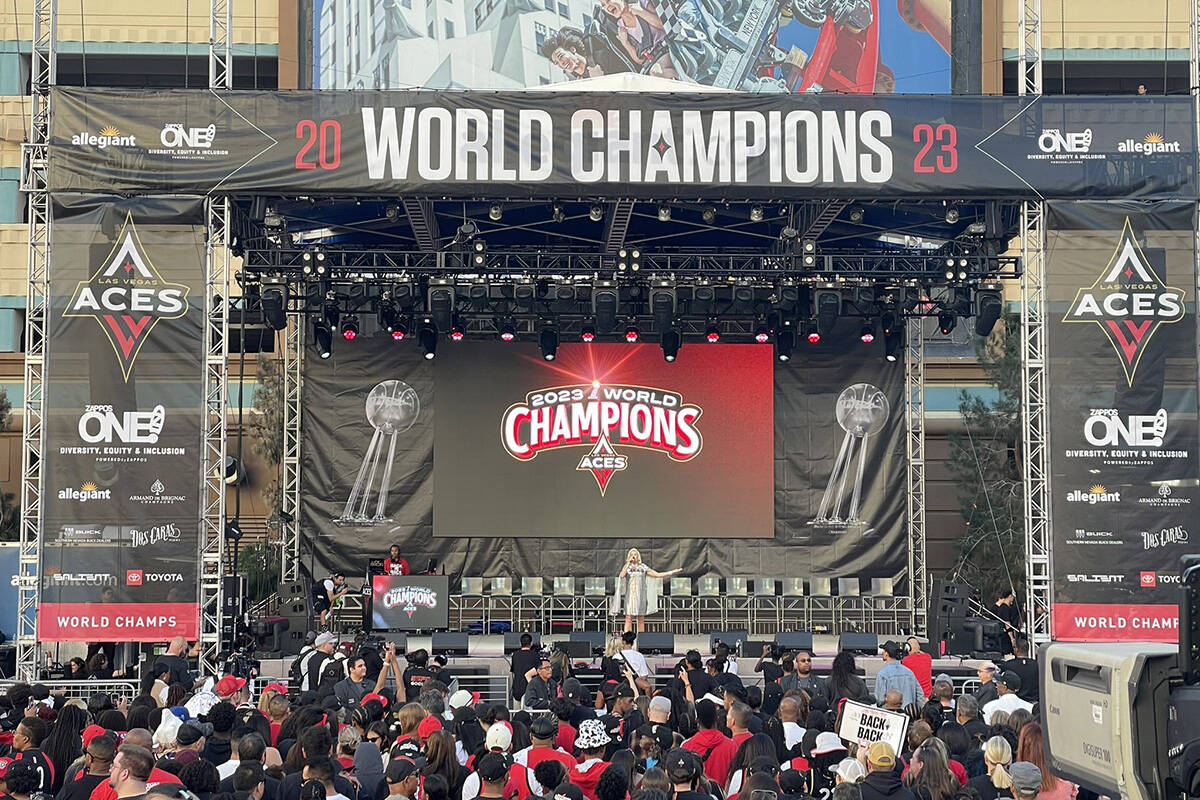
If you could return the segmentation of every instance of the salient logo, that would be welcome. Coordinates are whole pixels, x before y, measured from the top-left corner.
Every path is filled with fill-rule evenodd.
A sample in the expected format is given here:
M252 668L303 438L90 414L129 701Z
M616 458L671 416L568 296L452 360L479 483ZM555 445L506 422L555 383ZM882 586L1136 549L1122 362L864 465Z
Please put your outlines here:
M99 489L94 482L89 481L83 483L78 490L71 488L65 488L58 493L58 499L63 500L72 500L84 503L93 500L111 500L111 489Z
M110 146L133 147L137 144L136 137L132 135L122 136L116 127L109 125L101 128L98 135L82 131L72 136L71 142L72 146L91 146L100 149L104 149Z
M1068 574L1067 578L1069 582L1078 583L1124 583L1124 576L1117 574Z
M1161 447L1168 426L1168 414L1163 408L1153 415L1130 415L1122 419L1115 409L1094 409L1084 423L1084 436L1088 443L1097 447L1125 446L1134 447Z
M51 573L44 577L43 585L47 587L79 586L90 587L99 587L116 585L116 577L109 573Z
M1128 216L1110 261L1090 287L1079 289L1064 319L1065 323L1095 323L1100 327L1116 352L1129 385L1131 386L1139 363L1153 336L1160 326L1180 321L1184 314L1184 291L1165 284L1152 267L1133 234Z
M132 218L129 213L110 253L88 280L79 282L62 317L88 317L96 320L110 342L121 365L123 377L127 382L136 357L155 326L161 319L176 319L187 314L189 286L165 281L148 258L137 234Z
M1118 144L1118 151L1126 153L1139 153L1145 155L1164 153L1181 153L1181 144L1178 140L1167 142L1162 134L1158 132L1148 132L1140 142L1131 138L1124 140Z
M1080 132L1064 132L1059 129L1043 129L1038 140L1038 147L1044 153L1088 153L1092 140L1092 132L1090 128Z
M1120 492L1108 492L1105 486L1097 484L1092 486L1087 492L1080 490L1073 490L1067 494L1066 499L1069 502L1080 502L1090 504L1116 502L1120 502Z
M574 469L592 473L603 497L614 474L628 468L628 457L616 451L614 444L664 452L671 460L682 462L695 458L702 450L702 438L696 424L703 411L697 406L684 403L680 394L660 389L623 385L603 385L597 380L588 385L566 386L540 390L527 394L524 402L514 404L506 410L501 422L501 442L506 451L517 460L528 461L543 451L571 447L590 447Z
M186 127L180 123L167 123L163 128L160 134L160 142L164 147L173 148L187 148L206 149L211 148L215 137L216 128L215 124L210 124L206 127Z
M157 443L165 421L165 408L161 405L156 405L150 412L128 411L118 416L109 405L104 406L89 406L79 418L78 431L81 439L92 444L111 444L117 441L127 444L153 444Z

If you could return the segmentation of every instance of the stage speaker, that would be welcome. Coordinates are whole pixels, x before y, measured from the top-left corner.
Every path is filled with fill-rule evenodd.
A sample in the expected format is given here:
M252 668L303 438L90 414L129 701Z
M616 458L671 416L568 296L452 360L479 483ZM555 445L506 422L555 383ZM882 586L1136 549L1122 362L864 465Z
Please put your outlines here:
M731 650L736 649L740 652L745 643L749 637L748 631L743 630L738 630L734 631L721 631L711 632L709 639L711 653L715 653L717 644L723 643L729 646Z
M647 631L639 634L636 641L638 651L644 654L672 655L675 651L675 638L673 632L651 632Z
M403 632L381 632L376 634L386 642L394 643L396 648L396 654L406 653L407 649L407 634Z
M298 656L305 642L306 634L304 621L298 628L291 627L284 633L281 643L280 657Z
M585 642L591 650L604 650L606 643L606 634L602 631L570 631L568 642ZM591 652L582 657L589 657Z
M967 656L971 655L975 649L975 632L967 627L966 621L959 621L957 624L947 629L945 634L946 656L954 655Z
M779 646L783 651L805 651L811 654L813 649L813 635L811 631L784 631L777 634L775 638L775 644Z
M465 657L468 653L468 637L467 633L447 632L433 632L432 637L431 654L441 653L451 656Z
M845 632L840 635L838 645L839 652L845 651L870 655L876 655L879 649L878 634L871 633Z
M593 654L593 649L589 641L577 640L568 640L566 641L559 641L554 645L555 649L565 653L570 659L581 660L587 660L592 658Z
M772 646L772 641L752 640L747 640L743 645L743 657L757 660L762 654L764 646Z
M504 632L504 651L505 655L509 655L520 649L520 639L524 632L511 632ZM540 633L533 632L529 632L533 640L532 646L535 651L541 649L541 642Z
M294 581L282 582L277 585L276 592L280 600L281 604L293 601L307 602L308 596L304 581L300 580Z
M962 624L966 618L970 591L966 585L935 577L931 597L931 606L929 614L929 634L931 646L934 650L933 655L937 655L942 641L948 641L951 631Z

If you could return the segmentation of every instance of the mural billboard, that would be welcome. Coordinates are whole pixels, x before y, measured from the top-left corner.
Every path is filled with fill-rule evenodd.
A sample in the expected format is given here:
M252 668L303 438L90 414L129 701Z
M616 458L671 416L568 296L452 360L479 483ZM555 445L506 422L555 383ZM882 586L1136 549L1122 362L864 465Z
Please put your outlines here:
M453 89L510 90L624 73L632 73L740 91L783 93L948 93L950 89L950 0L378 0L313 0L313 87L321 89Z

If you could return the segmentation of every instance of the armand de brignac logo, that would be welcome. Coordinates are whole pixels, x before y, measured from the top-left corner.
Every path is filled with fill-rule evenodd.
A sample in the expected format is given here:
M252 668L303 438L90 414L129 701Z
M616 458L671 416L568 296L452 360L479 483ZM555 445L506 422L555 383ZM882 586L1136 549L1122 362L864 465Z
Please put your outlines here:
M501 442L506 451L517 460L529 461L543 451L571 447L589 447L574 469L592 473L603 497L614 474L628 468L628 456L617 451L614 445L661 451L677 462L690 461L701 452L703 441L696 424L703 410L698 406L684 403L680 394L662 389L625 385L608 385L594 380L590 385L563 386L529 392L523 402L511 405L504 413L501 426Z
M1146 257L1133 233L1128 216L1111 259L1091 287L1080 288L1065 317L1063 322L1095 322L1103 331L1119 357L1128 385L1132 385L1139 363L1156 331L1162 325L1180 321L1184 315L1184 291L1165 284Z
M166 282L149 259L137 233L131 214L128 214L109 254L88 280L79 282L62 317L89 317L94 318L110 342L121 366L124 381L128 381L135 360L142 346L159 320L183 317L188 311L188 285Z

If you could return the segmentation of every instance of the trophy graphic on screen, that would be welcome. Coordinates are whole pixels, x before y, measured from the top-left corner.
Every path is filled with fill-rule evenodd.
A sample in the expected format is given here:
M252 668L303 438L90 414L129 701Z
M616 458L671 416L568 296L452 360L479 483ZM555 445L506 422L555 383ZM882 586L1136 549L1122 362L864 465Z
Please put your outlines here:
M846 528L868 525L859 516L861 493L868 444L870 437L880 432L887 421L890 413L890 404L883 392L872 384L858 383L843 389L835 404L836 420L845 433L828 482L815 518L810 524ZM852 482L848 504L844 517L842 511L847 494L847 485Z
M374 431L341 516L334 520L335 525L375 525L390 521L386 513L393 463L399 435L414 426L420 411L420 403L416 391L403 381L389 380L377 384L366 397L365 414ZM372 492L381 471L381 476L372 512ZM384 439L387 439L386 457L384 451Z

